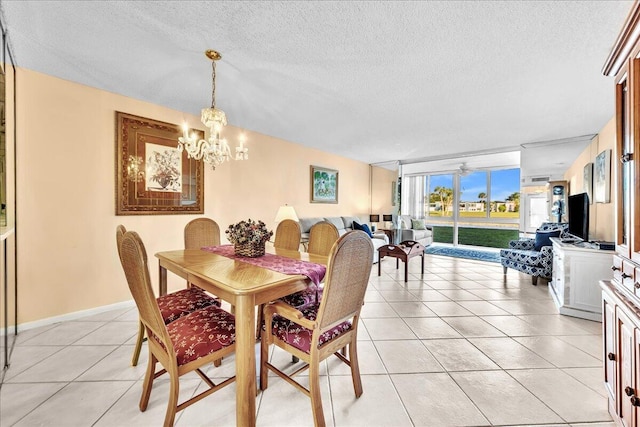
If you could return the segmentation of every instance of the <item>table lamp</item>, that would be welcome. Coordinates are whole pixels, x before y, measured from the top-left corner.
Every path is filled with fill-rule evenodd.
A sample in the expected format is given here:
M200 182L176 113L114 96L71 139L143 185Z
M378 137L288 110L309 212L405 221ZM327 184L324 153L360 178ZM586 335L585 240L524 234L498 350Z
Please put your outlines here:
M369 216L369 220L371 224L372 230L373 231L375 231L376 228L375 223L378 223L380 219L380 216L377 214L372 214Z
M277 224L285 219L291 219L297 222L299 221L298 217L293 207L285 204L285 205L279 207L276 215L275 222Z
M383 220L385 223L384 225L386 229L389 229L390 227L388 223L393 221L392 214L383 214Z

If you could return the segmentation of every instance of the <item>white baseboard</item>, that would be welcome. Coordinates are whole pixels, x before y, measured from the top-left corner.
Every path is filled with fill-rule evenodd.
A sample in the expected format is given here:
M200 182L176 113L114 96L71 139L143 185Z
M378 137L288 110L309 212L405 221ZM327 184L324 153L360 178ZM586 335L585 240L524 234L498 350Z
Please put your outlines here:
M134 307L136 306L133 300L126 301L79 311L58 316L51 317L27 323L18 324L18 333L44 326L45 326L65 321L75 320L113 310ZM0 336L4 336L4 328L0 332ZM9 328L10 332L14 329L12 325Z

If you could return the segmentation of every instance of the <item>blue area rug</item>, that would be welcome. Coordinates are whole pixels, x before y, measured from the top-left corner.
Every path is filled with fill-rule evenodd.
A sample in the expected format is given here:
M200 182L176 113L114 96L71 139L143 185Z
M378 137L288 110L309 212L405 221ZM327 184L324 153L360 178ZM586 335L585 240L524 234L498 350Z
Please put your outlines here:
M429 254L446 256L470 259L491 262L500 263L500 257L499 252L493 252L471 249L455 247L431 245L425 249L425 253Z

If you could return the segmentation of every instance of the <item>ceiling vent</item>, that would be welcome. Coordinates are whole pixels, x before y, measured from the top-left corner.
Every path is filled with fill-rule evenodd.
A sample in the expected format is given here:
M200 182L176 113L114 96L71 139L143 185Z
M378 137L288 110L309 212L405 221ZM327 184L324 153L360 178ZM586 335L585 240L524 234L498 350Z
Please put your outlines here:
M548 176L539 176L523 177L521 181L522 182L522 186L529 186L544 185L550 181L550 176L546 175Z

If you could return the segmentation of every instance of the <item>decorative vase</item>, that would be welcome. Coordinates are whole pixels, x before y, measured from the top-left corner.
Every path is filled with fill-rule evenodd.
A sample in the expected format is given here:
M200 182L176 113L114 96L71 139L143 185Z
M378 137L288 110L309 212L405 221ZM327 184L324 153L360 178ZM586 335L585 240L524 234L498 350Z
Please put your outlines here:
M234 244L234 248L235 254L240 256L254 258L259 257L265 255L265 242L260 243L253 243L237 244L239 243Z
M173 176L164 174L158 177L157 180L162 189L166 189L166 188L173 180Z

